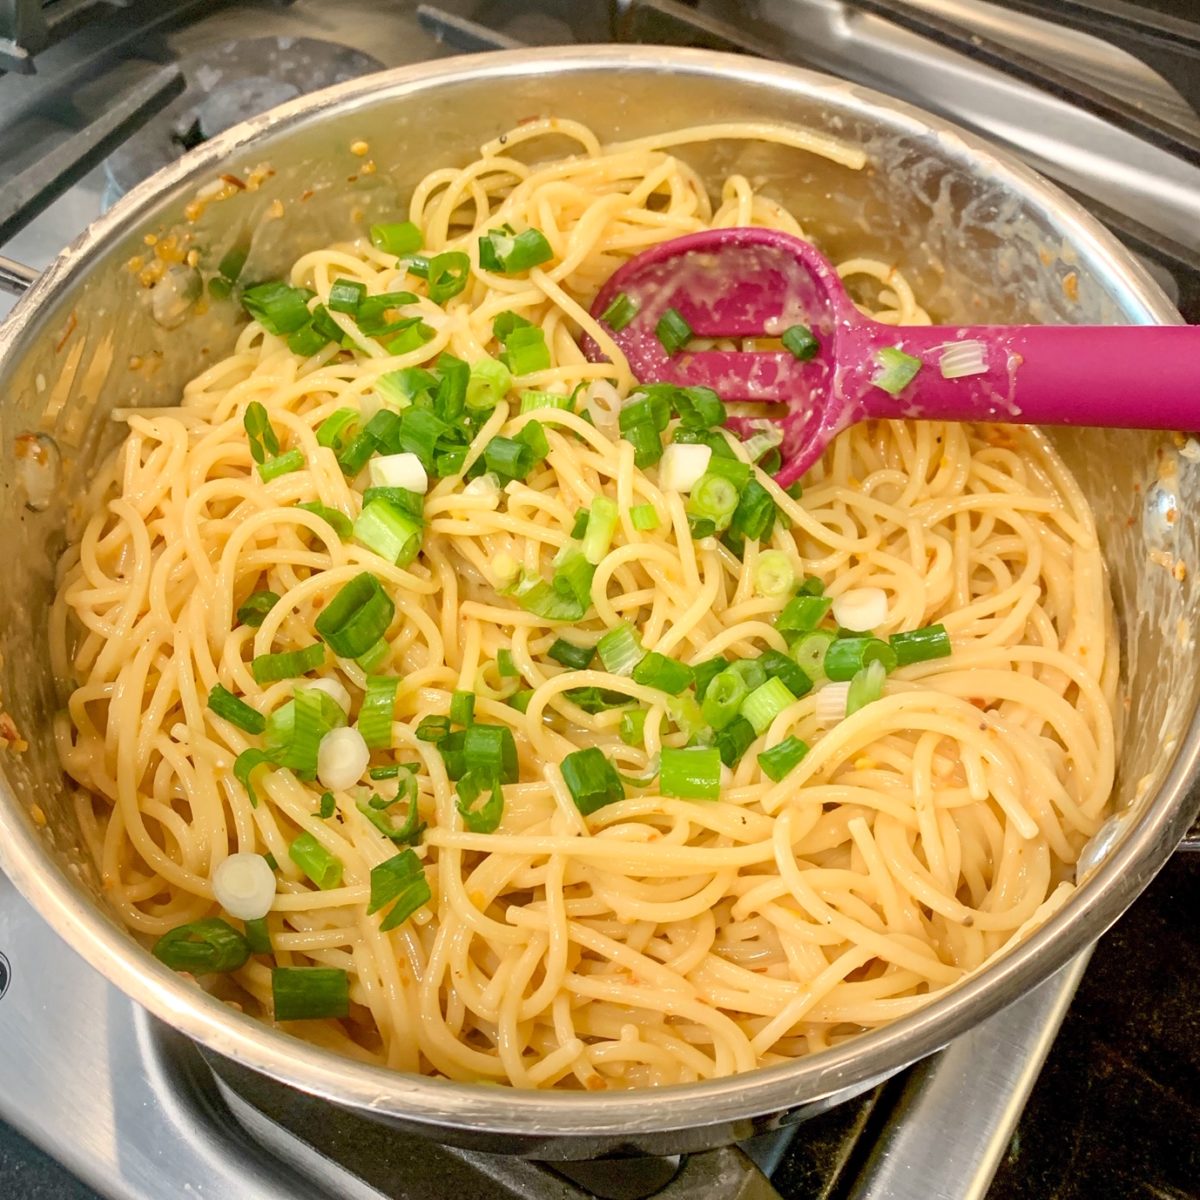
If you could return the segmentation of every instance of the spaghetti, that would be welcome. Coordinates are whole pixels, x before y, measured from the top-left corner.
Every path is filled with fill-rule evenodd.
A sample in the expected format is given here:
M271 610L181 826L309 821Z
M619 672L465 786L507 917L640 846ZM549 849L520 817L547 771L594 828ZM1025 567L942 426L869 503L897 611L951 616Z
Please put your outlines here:
M674 415L655 436L753 482L770 517L761 537L740 537L639 457L621 416L641 393L590 302L617 265L654 242L713 226L765 224L803 234L794 216L738 175L725 180L717 205L673 147L718 138L762 138L861 167L860 153L785 126L718 125L606 147L581 125L547 119L490 142L470 166L435 171L414 190L409 214L421 245L405 250L411 226L304 254L223 359L187 386L180 407L125 412L129 435L91 488L51 615L55 671L72 689L56 735L108 898L125 924L223 996L324 1046L399 1070L530 1087L621 1088L703 1080L811 1053L906 1014L982 967L1067 899L1079 850L1103 820L1114 771L1112 707L1118 671L1110 603L1092 516L1076 484L1037 430L876 421L843 433L794 498L749 460L771 452ZM353 461L352 441L379 414L407 440L372 459L417 457L432 480L416 511L403 509L420 484L363 497L372 463ZM234 854L265 856L276 880L265 919L237 920L218 900L217 869ZM928 321L897 271L865 257L843 264L880 320ZM335 618L364 574L376 582L386 630L364 653ZM862 634L836 630L825 602L884 595L883 618ZM472 400L430 444L409 412L439 413L466 368ZM331 787L334 726L344 742L371 731L369 765ZM891 636L918 630L952 654L898 663ZM720 695L771 693L733 718L703 686L722 657ZM811 634L852 662L848 689L812 658ZM524 153L550 132L577 142L574 155L530 164ZM613 361L589 363L577 346L586 330ZM313 771L310 718L329 762ZM302 327L284 315L300 294Z

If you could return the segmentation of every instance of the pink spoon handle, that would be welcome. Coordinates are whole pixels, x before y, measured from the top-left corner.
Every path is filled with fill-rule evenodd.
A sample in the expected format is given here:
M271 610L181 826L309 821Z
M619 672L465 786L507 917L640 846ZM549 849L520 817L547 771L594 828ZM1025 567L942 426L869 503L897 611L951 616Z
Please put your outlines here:
M962 421L982 420L1032 424L1056 424L1187 430L1200 428L1200 326L1039 326L1009 327L907 326L899 329L870 322L843 332L839 348L844 373L839 389L846 398L858 396L864 415ZM924 363L913 382L896 398L870 383L878 370L877 351L894 345ZM970 339L982 344L987 368L983 374L944 379L940 363L948 347Z

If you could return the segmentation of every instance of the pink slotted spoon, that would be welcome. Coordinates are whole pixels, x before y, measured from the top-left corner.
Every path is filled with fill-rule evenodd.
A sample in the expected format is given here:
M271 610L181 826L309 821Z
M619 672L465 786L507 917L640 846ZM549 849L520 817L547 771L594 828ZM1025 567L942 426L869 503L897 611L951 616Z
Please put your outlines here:
M893 326L864 317L849 298L834 268L811 244L784 232L756 227L705 230L660 244L628 261L608 280L591 309L597 320L622 292L638 305L634 317L619 331L606 326L638 381L712 387L724 400L778 403L783 436L778 483L787 487L816 461L837 434L864 418L899 418L1183 430L1200 428L1200 326ZM666 352L654 329L662 316L673 307L700 338L778 337L792 325L807 326L820 346L813 358L802 362L787 350ZM883 368L879 353L893 347L921 361L915 378L895 396L875 383ZM950 348L971 342L977 373L947 379L941 367ZM604 352L587 336L582 345L591 361L605 361ZM960 348L947 362L948 371L965 354Z

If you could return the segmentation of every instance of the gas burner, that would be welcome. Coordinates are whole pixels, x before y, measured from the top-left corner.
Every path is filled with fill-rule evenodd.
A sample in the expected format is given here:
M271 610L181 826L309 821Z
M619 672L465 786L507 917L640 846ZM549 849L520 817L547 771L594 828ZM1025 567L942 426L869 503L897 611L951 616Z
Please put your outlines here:
M176 64L185 79L184 91L130 137L104 162L107 186L103 202L106 209L130 188L191 149L237 123L301 95L383 69L383 64L369 55L337 43L303 37L270 37L224 42L180 58Z

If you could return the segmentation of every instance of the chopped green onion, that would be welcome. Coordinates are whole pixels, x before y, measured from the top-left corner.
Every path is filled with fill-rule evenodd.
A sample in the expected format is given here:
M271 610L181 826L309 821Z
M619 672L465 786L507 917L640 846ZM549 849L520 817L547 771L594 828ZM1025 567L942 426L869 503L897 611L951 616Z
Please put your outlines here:
M506 702L517 711L523 713L527 712L530 703L534 693L534 689L522 689L513 694Z
M418 320L408 325L386 344L385 348L390 355L397 356L405 355L417 350L436 335L433 328Z
M503 344L514 330L521 328L531 328L534 323L514 311L506 310L499 314L493 319L492 328L493 336Z
M285 453L258 464L258 471L263 482L266 483L280 476L302 469L305 465L305 459L303 453L298 449L293 449Z
M255 628L261 627L266 615L280 599L279 595L269 590L258 590L251 594L241 606L237 609L236 618L239 623Z
M799 361L808 361L814 358L820 350L820 344L817 338L807 326L797 324L790 327L782 334L781 341L784 347Z
M809 748L805 742L790 735L780 743L758 754L757 760L764 773L773 781L779 782L805 757Z
M365 466L368 460L379 448L374 436L364 430L356 434L336 456L340 468L345 475L352 477L358 474Z
M797 595L823 596L825 590L823 582L818 577L809 575L802 581L797 590Z
M391 563L401 566L409 565L420 551L423 533L421 523L392 503L383 499L374 499L365 506L354 523L353 536L357 542Z
M327 791L322 794L317 815L322 819L326 819L332 818L336 810L336 800L332 792Z
M477 771L484 780L497 776L502 784L518 782L519 770L515 741L508 726L474 723L460 732L447 734L437 742L450 779L460 779L469 771Z
M590 581L588 594L584 596L578 593L568 594L569 586L577 582L573 574L556 576L556 583L562 582L560 588L535 575L524 576L511 593L520 607L547 620L580 621L590 607ZM578 559L586 564L581 554Z
M896 654L898 664L902 666L949 656L952 652L950 640L944 625L935 624L911 631L893 634L889 639L889 643Z
M629 515L634 528L640 531L650 531L659 527L660 519L657 511L652 504L642 504L631 507Z
M608 552L618 524L618 510L615 502L603 495L597 495L592 504L586 532L583 539L582 552L587 561L594 565L599 564Z
M519 671L514 661L511 651L507 648L500 648L496 655L496 669L499 676L506 677L519 678Z
M804 633L815 629L829 612L833 601L823 596L799 594L795 596L786 604L776 620L776 628L783 633Z
M497 435L490 440L485 448L483 460L487 470L496 473L503 481L524 480L536 466L536 458L532 448L525 443L511 438Z
M835 640L835 635L828 631L816 630L801 637L791 648L792 656L805 675L815 683L825 678L824 662L829 648Z
M311 833L304 831L289 845L288 856L320 890L329 890L341 885L343 873L343 863L318 842Z
M698 701L703 701L711 682L723 671L729 666L729 661L722 656L718 656L692 666L695 682L696 697Z
M207 702L209 708L218 716L228 721L244 732L254 735L260 734L266 729L266 717L220 684L216 684L210 691Z
M713 742L723 764L731 768L735 768L757 737L753 726L743 717L739 716L714 735Z
M365 334L376 337L382 337L411 327L421 320L419 316L400 316L389 320L386 314L417 302L417 296L412 292L401 291L369 295L360 302L357 317L358 328Z
M715 799L720 795L721 757L716 747L690 747L685 749L664 748L661 753L660 768L660 788L663 795L687 799Z
M645 655L634 626L627 622L623 622L605 633L599 640L596 648L605 669L609 673L629 677L635 667Z
M278 439L271 425L265 408L259 401L252 401L247 407L243 416L243 426L247 435L253 460L260 465L269 457L278 454L280 448Z
M596 568L584 557L581 551L570 544L556 557L556 569L551 581L554 592L565 598L570 598L585 609L590 603L590 591Z
M625 706L633 703L633 699L621 692L594 686L567 689L563 694L566 698L587 713L591 714Z
M776 550L770 550L762 553L756 561L754 573L754 588L760 595L770 598L781 596L792 589L795 582L795 572L791 562L783 552Z
M470 375L470 367L467 362L443 351L436 361L437 384L433 405L435 412L445 421L456 421L464 410L467 387Z
M750 722L756 733L760 735L766 731L777 716L796 700L796 696L789 690L782 680L777 677L768 680L749 694L743 702L740 715Z
M333 311L353 315L357 313L360 304L366 293L366 285L359 281L339 277L331 286L327 303L328 308Z
M483 411L495 408L506 396L512 385L512 376L507 365L492 358L483 358L471 364L466 396L466 404L469 409Z
M730 483L740 492L749 483L753 476L753 468L748 464L734 458L729 458L713 455L706 470L706 475L718 477Z
M619 736L621 741L627 745L635 747L644 745L644 732L647 715L646 709L637 709L623 714L619 726Z
M840 681L851 680L857 672L876 660L881 663L885 672L895 669L898 664L898 654L886 641L869 636L838 637L830 644L824 658L823 668L829 680Z
M271 955L274 950L267 918L263 917L244 921L244 925L246 942L251 953L256 954Z
M530 228L515 236L502 230L492 230L484 237L479 237L479 256L481 269L508 274L515 274L526 271L553 258L553 251L544 234L536 228Z
M648 424L657 432L665 431L669 423L671 415L671 406L668 394L659 388L650 387L636 393L623 404L618 416L618 427L624 435L637 426Z
M590 516L590 510L585 508L580 510L576 513L571 532L571 538L574 540L580 540L585 534Z
M423 247L423 236L419 227L411 220L402 222L373 224L370 228L370 239L373 246L387 253L399 256L413 253Z
M198 975L214 973L225 973L239 969L248 960L250 951L245 938L224 919L211 917L178 926L161 936L153 946L153 954L172 970Z
M893 396L898 396L914 379L923 365L920 359L904 352L898 347L886 347L875 351L875 358L879 368L870 380L872 384Z
M846 717L851 715L868 704L872 703L881 698L888 670L880 659L872 659L854 675L850 682L846 700Z
M418 740L437 743L450 733L450 721L448 716L430 715L423 718L418 724L415 734Z
M671 395L672 405L678 413L682 427L694 429L710 429L724 424L728 417L727 410L716 391L706 387L695 386L684 388L673 388Z
M397 691L400 680L394 676L373 675L367 677L365 695L358 717L357 726L368 747L374 749L391 745L393 716Z
M663 691L672 696L677 695L693 683L694 677L691 668L657 652L648 652L633 669L632 678L637 683Z
M319 643L315 643L300 650L256 656L251 662L251 671L256 683L262 684L284 679L299 677L315 669L325 661L325 647Z
M693 330L679 311L672 307L666 310L655 326L655 335L668 354L672 355L684 347L693 335Z
M547 652L547 656L572 670L585 670L591 663L596 654L595 647L581 646L560 637L552 644Z
M711 521L715 530L722 530L728 527L739 502L738 490L734 483L718 474L708 472L703 475L692 488L687 505L687 512L702 520Z
M736 536L748 540L762 540L768 537L773 526L776 513L775 504L769 492L755 479L750 479L742 491L730 525L730 532Z
M542 391L524 391L521 395L521 401L519 411L522 414L547 408L573 411L573 400L571 396Z
M516 440L529 446L533 452L537 461L544 459L549 451L549 444L543 425L538 421L532 421L526 423L515 436Z
M386 401L402 409L408 407L416 401L432 392L437 386L438 380L431 372L419 367L407 367L383 374L375 382L375 391Z
M739 713L749 690L745 682L737 672L730 670L724 670L711 679L707 686L701 706L704 721L715 729L721 729L732 721Z
M368 487L363 494L364 506L378 499L384 500L400 510L417 522L423 523L424 495L399 487Z
M452 724L469 725L473 723L476 698L474 692L464 691L453 691L451 698L449 716Z
M650 422L642 422L622 431L622 436L635 447L635 464L640 470L656 464L663 456L663 444L660 434Z
M272 991L275 1021L335 1018L345 1018L349 1012L349 977L345 969L320 967L275 967L272 971Z
M258 801L251 780L252 772L262 766L272 765L270 755L261 749L251 748L238 755L234 763L234 776L240 782L247 792L252 808L257 806Z
M428 260L426 274L429 298L434 304L442 305L463 291L468 281L470 266L469 256L463 251L447 251L434 256Z
M783 653L773 650L767 650L756 660L765 669L767 679L779 678L793 695L798 698L808 693L812 687L812 681L793 659Z
M766 682L768 675L765 664L761 661L761 656L757 659L743 659L735 661L728 669L741 678L748 691L752 691Z
M544 331L539 327L531 326L515 329L504 343L500 359L514 376L522 376L548 369L551 365L550 353L545 341Z
M344 541L352 535L352 524L349 518L339 510L325 505L319 501L299 503L297 507L316 515L328 523L334 530L337 536Z
M616 332L625 328L636 315L640 307L639 302L622 291L616 295L603 312L600 319Z
M242 245L232 246L224 255L218 265L218 274L227 281L233 282L238 279L249 253L248 245Z
M615 768L602 751L596 746L566 754L561 764L562 776L578 810L586 816L609 804L625 799L624 787Z
M408 778L412 786L405 789L408 793L409 807L405 821L397 828L387 812L380 809L373 801L379 799L374 797L372 802L358 801L357 808L380 833L398 845L409 844L418 844L426 827L425 823L420 820L420 814L417 802L415 785L410 774ZM384 808L390 808L395 801L386 804Z
M376 577L369 572L362 572L342 587L315 620L316 631L339 656L353 658L371 649L386 632L395 613L395 605Z
M307 324L310 318L308 302L314 294L306 289L292 287L280 281L274 281L248 288L242 292L242 303L247 312L254 318L271 334L284 335L294 332Z
M407 849L372 868L370 875L370 898L367 910L369 916L395 901L394 906L381 923L380 930L386 932L400 925L423 905L430 902L432 895L422 863L413 850Z
M288 335L287 342L289 348L293 353L306 358L315 354L328 344L331 339L327 332L322 328L317 327L314 312L314 320L300 329ZM324 313L324 309L320 307L319 312Z
M294 688L293 699L274 711L267 720L264 749L274 765L294 770L303 777L310 778L316 774L319 744L326 733L345 724L345 713L333 698L322 689L310 688Z
M469 769L459 780L457 786L458 796L456 807L466 826L471 832L489 834L498 828L503 815L504 799L500 780L494 775L489 775L481 769ZM489 792L489 798L481 805L475 808L475 803L485 790Z
M366 674L374 673L389 657L391 650L390 644L385 638L381 638L364 653L353 658L356 663Z

